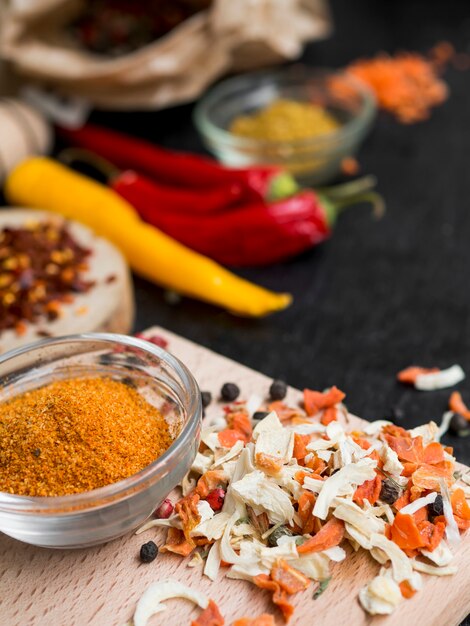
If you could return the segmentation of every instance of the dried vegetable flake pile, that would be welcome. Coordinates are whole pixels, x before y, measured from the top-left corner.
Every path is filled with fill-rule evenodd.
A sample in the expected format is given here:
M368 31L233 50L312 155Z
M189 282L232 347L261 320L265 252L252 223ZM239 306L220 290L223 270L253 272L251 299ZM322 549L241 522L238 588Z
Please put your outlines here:
M224 573L226 577L248 581L271 595L273 602L287 621L293 613L292 596L306 590L315 598L327 588L334 564L346 558L345 544L349 544L355 550L366 549L377 563L377 575L360 590L358 599L364 610L373 615L389 614L419 591L423 585L422 574L446 576L457 572L452 560L460 541L460 535L470 527L470 478L457 472L452 450L441 445L439 428L432 422L409 431L383 420L368 423L361 431L351 430L341 391L334 387L324 392L304 390L304 410L277 401L261 408L259 399L234 402L224 408L224 416L206 420L199 451L189 473L182 482L182 497L173 507L169 506L167 519L154 519L143 526L138 533L156 526L168 527L166 542L159 550L190 558L189 566L203 565L204 574L214 581Z

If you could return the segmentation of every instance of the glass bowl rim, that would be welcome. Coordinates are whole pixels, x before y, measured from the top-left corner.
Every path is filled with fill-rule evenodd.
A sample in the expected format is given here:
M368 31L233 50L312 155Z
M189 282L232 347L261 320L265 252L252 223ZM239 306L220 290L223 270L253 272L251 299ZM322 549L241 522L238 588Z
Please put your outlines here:
M226 144L230 143L233 148L247 149L252 148L281 148L287 145L294 150L298 148L330 148L345 141L353 136L373 118L377 108L376 98L371 89L362 81L341 69L315 68L301 64L297 64L286 68L275 70L264 70L246 73L225 79L210 89L207 93L196 105L193 112L193 119L196 127L203 136L209 137L211 141ZM256 79L264 78L269 79L274 83L295 82L300 86L308 80L322 79L329 75L341 75L349 82L361 99L361 109L352 119L335 130L320 136L292 141L278 140L262 140L238 136L222 128L211 121L208 112L213 105L218 102L220 98L235 91L237 86L251 80L256 83Z
M122 480L89 491L59 496L32 496L12 494L0 490L0 511L19 512L30 512L32 508L35 514L51 510L55 513L82 513L88 509L86 505L95 510L119 500L119 496L127 497L138 491L142 484L153 477L162 469L170 458L177 456L186 440L197 425L201 404L199 388L194 377L187 367L177 358L162 348L145 340L121 334L105 333L81 333L43 339L0 355L0 365L9 360L31 351L52 345L66 344L68 342L102 341L141 349L167 363L181 378L182 384L189 397L188 419L181 431L168 449L151 463L138 472ZM79 509L70 511L70 506ZM98 505L94 504L97 500L101 501Z

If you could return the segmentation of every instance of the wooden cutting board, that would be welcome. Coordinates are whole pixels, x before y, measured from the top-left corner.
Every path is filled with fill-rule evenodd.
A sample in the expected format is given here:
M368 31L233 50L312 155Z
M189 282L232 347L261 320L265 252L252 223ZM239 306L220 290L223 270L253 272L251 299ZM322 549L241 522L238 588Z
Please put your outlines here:
M124 626L131 618L137 601L150 583L171 577L202 591L216 601L225 617L227 626L241 616L256 616L264 612L275 613L277 625L284 623L269 600L269 593L257 589L247 582L225 579L221 573L215 583L202 576L200 568L187 568L187 560L165 554L160 555L152 564L141 564L137 558L141 544L151 539L161 544L163 532L152 529L138 536L131 534L99 547L67 551L56 551L32 547L0 535L0 625L5 626ZM315 624L323 626L456 626L470 611L470 586L468 582L470 567L470 532L463 540L454 561L460 571L454 576L442 578L423 576L424 588L412 599L404 602L391 617L368 617L359 606L357 596L359 589L379 571L379 565L364 552L349 556L347 560L334 566L332 581L321 597L314 601L311 589L295 596L296 610L290 624L296 626ZM211 390L215 398L223 382L232 381L240 385L244 398L252 393L265 394L271 381L267 377L162 329L154 328L150 332L160 334L169 340L169 350L186 363L194 374L202 390ZM148 625L187 626L201 611L183 600L171 600L165 612L154 616ZM301 397L301 392L291 389L287 400L297 402ZM208 415L221 409L215 401L208 410ZM351 418L359 426L362 420Z

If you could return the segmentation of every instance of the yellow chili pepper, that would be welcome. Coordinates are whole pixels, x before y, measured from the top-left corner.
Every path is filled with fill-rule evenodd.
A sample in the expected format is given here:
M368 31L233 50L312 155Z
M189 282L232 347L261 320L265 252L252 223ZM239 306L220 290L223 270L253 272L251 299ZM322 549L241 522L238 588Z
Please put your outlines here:
M262 316L286 308L291 302L291 295L272 292L238 277L211 260L189 249L157 229L142 222L133 208L113 191L98 183L65 167L54 160L42 157L26 159L10 173L5 184L5 195L9 202L14 205L52 211L86 224L99 235L108 239L120 248L135 272L148 279L173 290L223 307L236 314L247 316Z

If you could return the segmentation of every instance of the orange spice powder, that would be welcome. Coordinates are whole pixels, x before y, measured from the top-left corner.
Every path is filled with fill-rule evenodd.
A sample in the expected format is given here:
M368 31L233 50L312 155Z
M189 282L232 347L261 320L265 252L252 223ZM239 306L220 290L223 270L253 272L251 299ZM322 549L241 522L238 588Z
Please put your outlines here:
M135 474L159 457L172 444L172 437L164 417L133 388L121 382L107 378L74 378L56 382L18 396L0 404L0 491L21 495L38 496L56 496L83 492L110 484Z
M359 60L348 66L347 71L367 84L375 94L379 107L393 114L401 123L408 124L423 121L429 117L432 108L443 103L446 99L448 94L447 86L437 74L435 63L416 53L405 52L392 56L380 54L374 58Z

